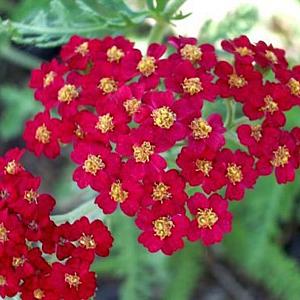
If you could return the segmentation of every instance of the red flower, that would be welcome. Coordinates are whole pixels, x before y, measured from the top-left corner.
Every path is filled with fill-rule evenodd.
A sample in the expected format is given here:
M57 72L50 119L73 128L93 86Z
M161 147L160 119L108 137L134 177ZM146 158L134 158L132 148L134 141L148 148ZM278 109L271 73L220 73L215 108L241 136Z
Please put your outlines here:
M190 211L195 217L190 223L190 227L188 233L188 240L195 241L199 239L207 246L221 241L225 233L229 233L231 231L232 219L232 214L228 210L228 202L221 197L221 196L217 194L212 194L208 199L202 194L196 193L189 199L188 203L188 207Z
M20 162L20 160L22 157L25 151L25 149L14 148L8 151L7 151L3 157L0 157L0 175L3 179L4 176L11 180L11 178L21 174L24 172L24 168Z
M167 205L173 206L181 211L184 211L184 206L187 199L187 196L185 192L185 187L186 183L176 170L172 169L168 171L159 171L155 173L151 174L145 176L144 181L145 192L144 196L142 200L142 205L147 206L152 205L155 203L163 203Z
M206 69L204 70L209 70L214 67L217 61L214 46L207 44L197 45L197 39L193 38L188 38L180 36L178 37L173 36L168 39L169 43L177 49L177 53L170 55L169 60L173 63L177 63L172 60L187 60L194 64L199 64L201 68Z
M219 162L222 163L225 170L224 174L225 178L225 185L227 186L226 190L225 197L230 200L240 200L244 197L245 189L249 189L253 187L256 182L258 175L254 168L254 158L248 155L240 150L236 150L235 153L228 149L223 149L219 156Z
M215 70L215 74L220 78L216 81L219 89L220 96L224 98L234 97L235 100L239 102L244 102L248 99L252 92L256 89L261 85L262 77L260 73L256 71L251 64L244 64L236 62L233 66L227 62L221 61L217 63Z
M137 240L146 247L151 252L156 252L160 250L166 255L170 255L174 252L184 247L183 239L186 235L189 222L187 217L185 215L177 213L176 209L167 205L160 205L155 205L150 209L142 208L136 220L136 225L143 231Z
M33 120L27 121L23 137L26 143L26 148L35 153L35 155L40 156L43 152L48 158L53 158L57 157L60 153L60 148L58 140L60 133L60 120L53 118L51 118L49 113L50 112L46 111L42 113L38 113Z
M86 217L82 217L71 225L71 232L72 238L75 242L76 248L72 253L72 257L77 257L82 260L86 260L91 263L94 260L95 254L104 257L108 256L113 243L113 238L110 232L106 226L100 220L96 220L91 223Z
M178 93L182 94L184 97L197 102L202 106L203 100L214 101L216 98L217 93L217 89L216 85L212 82L213 76L202 69L196 69L190 61L185 61L175 65L177 66L172 67L173 72L165 79L166 88Z
M239 37L232 40L223 40L221 43L223 49L228 52L234 54L236 60L242 63L244 63L249 64L253 62L256 48L255 47L249 40L247 36L243 35Z
M143 178L145 174L149 174L154 172L157 170L162 170L166 168L167 164L164 158L158 154L160 152L158 146L159 146L155 140L154 135L152 131L146 131L141 128L131 130L130 135L124 135L119 137L117 144L116 151L122 155L128 157L128 161L127 161L122 169L123 175L130 174L132 177L140 179Z
M272 44L268 45L264 42L260 40L257 44L256 42L255 60L260 66L264 68L267 67L279 67L285 69L288 65L288 64L285 58L285 51L281 49L277 48L274 48Z
M218 163L218 152L207 147L204 147L190 146L182 148L182 149L176 161L177 165L181 168L181 174L190 185L193 186L201 185L202 189L208 194L219 189L223 186L225 181L224 176L222 169Z
M106 186L109 181L109 178L118 174L120 167L120 157L116 153L112 153L110 149L103 146L102 144L88 143L81 142L81 143L76 144L74 149L71 155L71 159L80 166L75 170L73 174L73 178L77 183L80 188L86 188L89 184L92 188L101 190L101 187Z
M136 68L140 72L141 76L138 82L143 84L146 90L154 89L159 84L160 76L160 71L162 67L159 60L161 56L165 53L166 49L166 46L161 44L153 43L148 48L146 56L140 58Z
M46 108L50 108L49 99L55 98L57 92L62 85L63 85L64 81L63 77L67 71L67 67L63 64L59 64L57 60L53 59L50 63L43 63L40 69L35 69L32 71L31 78L29 85L32 88L36 90L34 95L37 100L41 101Z
M49 281L52 286L55 287L57 294L59 294L59 298L76 300L89 299L94 295L96 286L95 273L89 271L89 264L82 260L78 259L70 259L64 264L56 262L52 264L52 271L49 278Z
M144 191L142 185L135 179L130 176L130 173L120 171L120 177L114 178L102 189L100 194L95 201L105 214L110 214L114 212L117 208L119 203L121 209L126 215L130 216L134 216L137 212L140 207L140 203L143 196Z
M287 96L286 91L282 85L274 83L268 82L265 85L252 91L252 93L249 97L245 102L243 108L245 115L249 117L250 120L254 120L259 119L265 117L268 123L274 126L284 126L286 118L283 112L288 110L292 108L292 103L287 100Z
M17 277L15 275L14 271L12 267L8 265L8 262L3 260L3 256L0 259L1 270L0 268L0 296L4 298L8 297L12 297L16 295L19 291L19 281Z
M6 181L0 182L0 209L3 209L8 207L12 203L16 200L17 196L17 194L14 182L10 181L12 180L8 180Z
M275 141L271 144L267 144L271 147L266 147L264 155L260 157L259 161L257 163L257 169L260 174L264 175L268 175L272 173L273 169L275 169L275 173L278 184L286 183L289 181L294 181L295 177L295 171L299 166L299 162L297 154L297 149L295 141L293 137L290 133L285 131L281 131L277 136L276 134L277 141Z

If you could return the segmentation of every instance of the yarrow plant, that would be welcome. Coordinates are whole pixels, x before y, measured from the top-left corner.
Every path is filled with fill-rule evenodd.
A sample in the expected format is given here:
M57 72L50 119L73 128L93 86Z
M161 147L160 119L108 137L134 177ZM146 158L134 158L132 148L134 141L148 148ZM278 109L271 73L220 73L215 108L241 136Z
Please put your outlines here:
M89 270L96 256L108 256L113 243L113 238L107 226L100 220L92 220L86 215L73 222L58 223L50 215L55 205L54 197L38 192L42 180L26 170L21 161L25 150L53 159L60 155L61 148L70 145L73 150L70 157L76 166L72 177L80 189L91 188L98 194L93 200L104 214L113 214L119 208L127 216L135 219L135 224L140 230L138 241L151 252L163 251L167 256L183 248L186 241L199 241L206 246L220 242L225 234L231 232L232 216L228 209L229 201L242 200L247 189L253 189L258 177L269 175L274 171L279 185L293 181L300 161L300 127L288 131L284 128L286 121L285 112L300 104L300 65L289 69L284 51L262 42L254 44L245 36L222 42L222 48L233 56L226 62L217 57L214 46L209 44L198 45L195 38L171 37L168 42L174 49L168 57L166 45L154 43L150 45L144 55L128 40L121 36L101 39L89 39L74 35L62 48L60 58L47 63L32 72L30 87L35 90L35 98L43 104L45 110L26 123L23 137L26 143L26 149L11 149L0 160L0 295L11 297L19 293L22 299L52 300L59 299L88 299L94 295L96 287L95 274ZM228 108L227 121L218 112L206 116L202 109L206 102L222 101ZM234 105L240 105L245 116L235 121L233 109ZM236 135L240 150L230 149L230 140ZM197 192L190 196L191 187L196 187Z

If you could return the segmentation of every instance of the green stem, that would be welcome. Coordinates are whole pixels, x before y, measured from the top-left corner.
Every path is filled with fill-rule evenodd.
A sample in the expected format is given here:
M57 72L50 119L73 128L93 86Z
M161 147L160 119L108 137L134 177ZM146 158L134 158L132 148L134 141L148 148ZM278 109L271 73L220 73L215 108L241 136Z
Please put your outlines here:
M169 25L166 23L162 21L156 21L156 23L152 28L150 32L149 40L149 44L151 43L155 43L155 42L159 43L163 41L164 36Z
M71 222L81 217L82 216L86 216L98 209L94 202L94 198L92 198L80 206L75 208L75 209L65 214L51 216L51 218L56 224L60 224L65 222L67 221Z
M186 1L187 0L173 0L173 1L168 3L165 9L165 14L170 17L174 15L178 10Z
M31 70L38 67L41 63L40 60L32 56L27 54L22 51L15 48L10 45L6 45L0 48L0 56L5 59L13 63L23 67L27 69Z
M229 99L230 100L225 101L227 110L227 113L225 123L225 127L230 128L234 122L235 116L235 102L234 104L233 100Z

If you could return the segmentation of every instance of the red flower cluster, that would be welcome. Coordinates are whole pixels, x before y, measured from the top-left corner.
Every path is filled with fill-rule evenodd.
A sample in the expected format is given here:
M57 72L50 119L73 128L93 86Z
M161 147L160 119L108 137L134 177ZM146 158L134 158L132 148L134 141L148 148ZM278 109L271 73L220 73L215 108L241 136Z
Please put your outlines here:
M246 36L221 42L223 49L233 55L233 62L223 61L217 58L214 47L208 44L198 45L195 38L173 37L168 40L175 49L167 58L165 45L151 44L144 56L131 42L122 37L98 39L90 39L74 36L62 49L60 59L42 65L40 69L34 70L29 86L35 90L35 97L46 109L27 122L24 134L27 149L39 156L43 154L50 158L57 157L63 144L72 144L71 160L77 165L72 177L81 189L89 186L98 193L95 201L105 214L112 214L119 207L127 215L135 218L136 225L142 232L137 240L152 252L161 251L168 255L184 247L184 240L200 241L207 246L221 241L224 234L231 231L232 216L228 209L229 200L242 200L246 190L254 187L258 177L271 174L274 169L278 184L293 181L300 162L300 128L285 129L285 112L300 104L300 66L289 69L283 51L263 42L251 43ZM91 222L84 217L72 224L56 225L48 218L55 202L51 196L38 193L40 180L29 174L19 162L23 151L13 149L1 159L0 244L1 260L6 267L0 270L0 296L11 296L20 291L24 299L87 299L94 293L95 283L94 274L88 271L95 254L106 257L112 244L112 237L101 221ZM237 128L234 123L226 129L220 114L207 115L202 108L206 101L213 102L217 100L233 102L240 106L248 120ZM243 149L233 151L227 147L226 130L231 131L229 136L237 135ZM55 254L55 261L51 266L41 253ZM197 187L200 192L188 197L189 186ZM266 71L273 74L272 80L263 77Z

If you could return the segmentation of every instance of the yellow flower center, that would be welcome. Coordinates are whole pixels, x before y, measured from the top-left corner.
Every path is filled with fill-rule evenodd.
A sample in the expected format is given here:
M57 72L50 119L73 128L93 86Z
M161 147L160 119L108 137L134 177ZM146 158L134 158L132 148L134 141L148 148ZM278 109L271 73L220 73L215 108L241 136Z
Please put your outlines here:
M16 161L14 160L10 161L9 161L5 167L5 169L4 167L6 173L11 175L15 175L17 173L18 165Z
M106 55L107 53L107 60L110 62L115 62L119 63L120 59L124 57L125 54L124 53L122 50L122 49L117 48L116 46L112 46L112 47L108 49Z
M103 133L106 133L110 131L113 131L114 127L113 118L114 117L109 114L111 113L107 113L107 114L100 116L99 115L98 121L95 127L95 128L99 130Z
M51 130L50 132L44 123L36 129L35 138L37 141L43 144L46 144L50 142L51 132Z
M300 82L293 78L290 78L287 84L287 85L289 88L292 95L296 96L300 96Z
M148 77L152 74L153 74L155 70L157 67L155 63L155 58L150 56L145 56L147 57L143 57L139 62L137 66L137 68L144 76Z
M212 161L204 160L206 159L200 160L202 159L197 159L195 163L196 165L196 171L200 171L207 177L209 177L209 174L212 169L213 169L212 165Z
M0 275L0 286L5 286L6 284L6 278L2 275Z
M88 54L89 50L88 45L89 47L88 42L83 42L83 43L76 47L75 52L75 53L79 54L84 57L85 56Z
M76 124L76 129L74 130L74 134L75 134L77 138L82 139L84 139L85 135L84 131L83 130L79 124Z
M234 73L230 75L229 76L228 83L231 89L232 88L239 88L244 87L247 83L246 79L241 75L240 76L235 73Z
M24 199L28 201L31 205L32 202L37 203L37 198L38 200L39 194L37 193L38 192L32 189L28 190L30 191L25 191L24 195Z
M209 228L207 229L212 229L212 228L218 220L218 216L217 215L213 210L212 208L207 208L203 209L198 209L198 211L196 217L196 218L198 225L199 228L205 228L203 229Z
M87 158L84 163L83 167L84 171L91 174L95 176L99 170L101 170L105 168L105 164L102 159L100 155L97 155L89 154Z
M24 257L13 257L12 264L12 266L16 268L24 265L25 259Z
M233 185L235 185L243 180L243 174L241 170L241 166L239 166L233 163L229 163L227 167L227 172L226 177L228 177L230 181Z
M288 149L284 144L283 146L279 146L277 150L273 152L274 155L272 161L271 159L271 164L275 167L284 167L289 161L289 159L291 156Z
M162 240L166 238L167 237L171 236L171 231L174 226L175 228L175 226L172 220L168 217L161 217L153 221L153 225L154 235L159 237Z
M80 238L79 241L78 240L80 246L86 249L95 249L97 245L96 244L95 240L94 240L93 236L85 235L85 233L83 233Z
M245 47L239 47L235 48L235 51L238 53L242 56L253 56L254 54L254 52L250 49L249 48L244 46Z
M269 50L266 50L265 53L265 57L274 64L277 64L278 63L278 59L274 52Z
M66 273L65 276L65 282L68 283L70 288L74 287L78 290L79 285L81 284L80 278L75 271L74 275L73 275Z
M123 105L126 111L129 115L132 115L138 111L141 105L141 101L135 98L131 98L133 99L129 99L124 102Z
M58 100L61 102L67 103L68 104L78 97L79 96L79 92L77 90L75 85L69 84L65 84L58 92Z
M109 194L114 201L119 203L123 203L128 197L128 192L123 189L120 181L116 181L111 185L111 189Z
M42 291L44 290L42 290L38 288L39 289L35 289L33 293L34 298L40 300L44 298L45 296L44 292Z
M262 129L261 125L252 125L251 128L251 137L253 137L257 142L261 140L260 139L262 138Z
M267 95L264 99L265 105L260 109L265 112L270 112L268 113L272 114L277 111L278 111L278 105L270 95Z
M196 62L196 61L201 59L202 55L202 52L198 46L189 44L186 44L180 51L181 56L183 59L191 61L192 63Z
M184 93L190 94L191 96L196 94L202 91L203 89L202 84L199 78L197 77L193 78L185 78L182 84L181 83Z
M166 185L162 182L158 182L160 183L154 183L152 195L152 198L157 201L163 202L164 200L168 199L173 195L169 192L168 191L170 187Z
M48 86L53 82L56 75L58 75L53 71L48 72L44 77L43 80L43 86L44 88Z
M152 111L151 116L153 118L154 124L155 125L161 128L167 129L171 128L174 123L176 119L176 115L169 107L165 106L164 106L162 107L161 107Z
M97 87L102 90L103 94L109 94L114 92L117 91L118 87L118 83L114 79L106 77L101 79Z
M4 242L8 241L8 235L10 231L7 230L3 223L0 223L0 243L4 243Z
M142 146L133 146L134 157L136 162L140 162L144 163L149 162L150 158L150 157L154 152L154 151L155 146L150 144L152 143L145 141L140 145Z
M208 123L207 121L202 118L195 118L191 123L189 126L192 130L193 137L196 139L203 139L208 138L211 132L212 132L212 128Z

